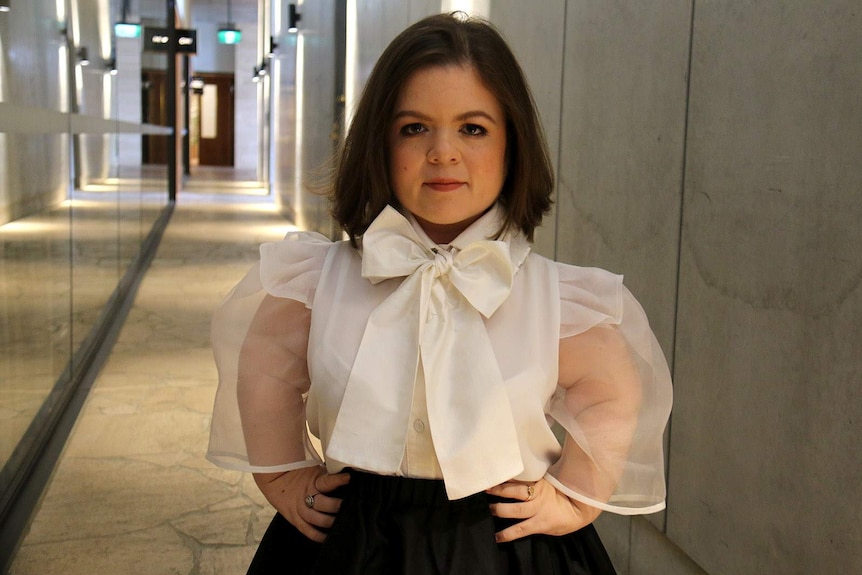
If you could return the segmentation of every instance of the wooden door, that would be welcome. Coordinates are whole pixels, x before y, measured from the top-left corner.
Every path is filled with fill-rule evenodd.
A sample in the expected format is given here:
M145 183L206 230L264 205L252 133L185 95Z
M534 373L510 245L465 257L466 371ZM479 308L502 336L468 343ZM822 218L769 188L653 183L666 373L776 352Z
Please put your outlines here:
M142 70L141 80L142 84L142 122L150 124L164 126L169 126L167 115L166 94L166 72L162 70ZM166 164L168 139L165 135L142 135L142 164Z
M191 128L196 131L198 147L198 164L213 166L234 166L234 79L232 74L204 73L195 73L195 77L200 77L204 82L204 87L198 103L198 112L194 121L196 125Z

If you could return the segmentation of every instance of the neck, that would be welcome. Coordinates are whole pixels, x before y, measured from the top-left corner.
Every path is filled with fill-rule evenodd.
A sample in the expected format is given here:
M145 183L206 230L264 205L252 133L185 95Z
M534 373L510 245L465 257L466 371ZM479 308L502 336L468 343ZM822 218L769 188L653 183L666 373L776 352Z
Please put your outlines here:
M430 222L414 215L414 217L428 237L434 242L438 244L449 244L466 229L484 214L477 215L462 221L450 224L439 224Z

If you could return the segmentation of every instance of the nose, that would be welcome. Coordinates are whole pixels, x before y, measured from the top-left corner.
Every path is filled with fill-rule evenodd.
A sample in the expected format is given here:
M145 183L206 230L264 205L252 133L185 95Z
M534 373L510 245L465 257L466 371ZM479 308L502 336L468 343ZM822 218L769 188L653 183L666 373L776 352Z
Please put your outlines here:
M431 140L431 145L427 153L427 158L430 163L435 164L450 164L459 162L461 157L460 151L455 143L450 136L444 133L438 133Z

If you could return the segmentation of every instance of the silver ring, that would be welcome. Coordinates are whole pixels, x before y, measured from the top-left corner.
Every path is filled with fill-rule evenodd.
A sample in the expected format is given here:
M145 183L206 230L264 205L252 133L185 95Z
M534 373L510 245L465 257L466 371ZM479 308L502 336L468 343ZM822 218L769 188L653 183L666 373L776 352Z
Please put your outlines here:
M533 499L535 493L534 490L534 486L532 485L527 485L527 497L526 501L529 501Z
M309 494L311 495L307 495L304 501L306 506L309 508L313 508L314 507L315 495Z

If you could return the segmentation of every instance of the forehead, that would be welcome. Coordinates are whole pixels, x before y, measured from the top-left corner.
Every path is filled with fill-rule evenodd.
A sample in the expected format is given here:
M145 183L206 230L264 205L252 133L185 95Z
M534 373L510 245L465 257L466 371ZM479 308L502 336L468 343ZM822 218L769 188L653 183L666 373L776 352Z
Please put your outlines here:
M468 65L447 65L422 68L410 75L402 85L396 102L395 114L405 111L432 112L444 113L449 110L456 114L474 109L502 116L502 108L496 96L490 91L474 68Z

